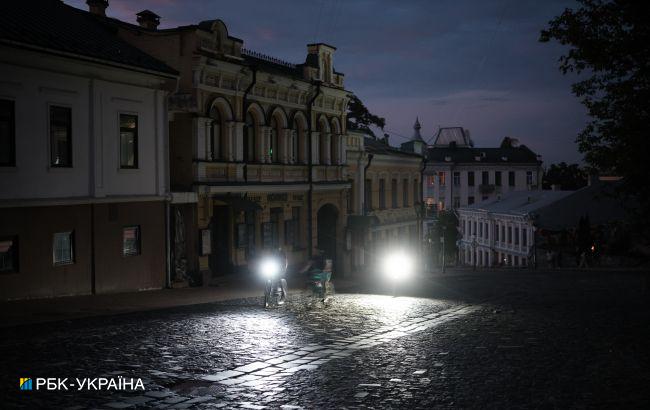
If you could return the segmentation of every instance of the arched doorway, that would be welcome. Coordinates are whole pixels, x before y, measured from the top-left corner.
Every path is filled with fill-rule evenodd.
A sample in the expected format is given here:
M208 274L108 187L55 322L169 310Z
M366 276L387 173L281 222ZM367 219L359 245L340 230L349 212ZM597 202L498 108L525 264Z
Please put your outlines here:
M337 266L339 262L337 259L337 224L339 211L333 204L325 204L318 210L317 217L317 248L323 250L326 258L331 258L334 262L334 266Z

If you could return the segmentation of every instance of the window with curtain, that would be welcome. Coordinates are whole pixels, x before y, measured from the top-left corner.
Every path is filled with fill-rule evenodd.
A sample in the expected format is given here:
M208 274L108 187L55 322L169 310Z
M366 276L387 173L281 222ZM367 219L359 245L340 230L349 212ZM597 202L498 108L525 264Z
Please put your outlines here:
M72 167L72 139L71 109L68 107L50 106L50 143L51 167Z
M126 114L120 114L120 168L138 168L138 118L136 115Z

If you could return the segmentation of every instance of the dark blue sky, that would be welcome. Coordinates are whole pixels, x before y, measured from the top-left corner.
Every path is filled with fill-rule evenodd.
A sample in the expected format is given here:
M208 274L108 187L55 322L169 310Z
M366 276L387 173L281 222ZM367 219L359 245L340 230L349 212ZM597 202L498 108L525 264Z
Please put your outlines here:
M346 88L359 96L373 113L385 117L392 142L398 144L411 135L415 117L419 116L425 139L433 136L439 126L462 126L469 129L477 146L496 146L505 135L515 137L542 155L546 164L562 161L576 162L581 159L574 142L577 134L588 120L584 109L570 91L570 85L576 78L562 76L557 67L557 61L563 50L560 45L538 43L539 32L548 21L568 7L575 7L575 2L567 0L501 0L485 1L455 0L275 0L271 1L259 0L109 0L108 15L135 23L135 13L148 8L161 16L161 27L171 27L220 17L225 22L231 35L243 39L245 47L293 62L304 62L307 42L325 42L336 46L335 67L346 74ZM65 0L69 4L86 10L85 0Z

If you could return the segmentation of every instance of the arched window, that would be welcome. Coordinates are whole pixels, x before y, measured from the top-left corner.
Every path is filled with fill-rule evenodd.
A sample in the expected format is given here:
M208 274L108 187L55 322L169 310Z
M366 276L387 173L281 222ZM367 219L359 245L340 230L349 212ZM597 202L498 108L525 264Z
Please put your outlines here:
M256 136L256 125L252 114L248 112L245 118L244 135L243 154L245 162L253 162L255 158L254 152Z
M222 128L223 124L220 113L219 109L215 106L213 106L210 111L210 118L212 119L210 129L210 135L211 157L213 160L220 159L224 158L223 135Z
M279 163L279 150L278 137L280 132L278 122L274 116L271 120L271 133L270 140L269 153L268 154L270 158L272 163Z

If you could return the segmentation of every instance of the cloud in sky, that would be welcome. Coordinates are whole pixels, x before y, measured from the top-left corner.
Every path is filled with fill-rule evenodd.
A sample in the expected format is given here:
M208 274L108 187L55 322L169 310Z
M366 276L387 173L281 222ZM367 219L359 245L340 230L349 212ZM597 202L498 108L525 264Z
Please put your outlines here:
M585 111L570 91L570 85L575 79L561 75L557 68L557 60L564 50L557 44L538 43L539 32L547 22L566 8L577 6L574 0L435 0L412 0L399 2L392 0L239 0L235 2L206 0L109 0L108 15L135 23L135 12L148 8L161 16L161 27L172 27L220 17L227 24L230 34L244 40L245 47L289 61L304 62L307 43L321 41L336 45L335 68L346 74L346 88L358 95L373 112L385 117L395 143L401 142L401 136L411 136L415 115L420 117L424 135L433 136L438 126L462 126L469 129L478 146L496 146L505 135L514 136L543 155L546 163L561 161L579 161L581 157L576 148L575 138L587 120ZM65 0L69 4L82 9L87 9L84 0Z

